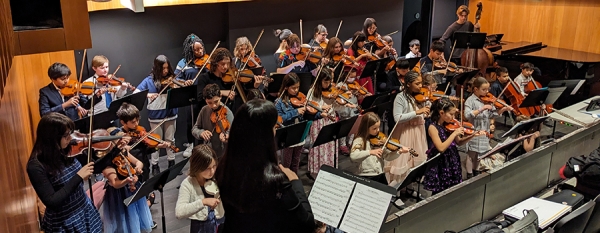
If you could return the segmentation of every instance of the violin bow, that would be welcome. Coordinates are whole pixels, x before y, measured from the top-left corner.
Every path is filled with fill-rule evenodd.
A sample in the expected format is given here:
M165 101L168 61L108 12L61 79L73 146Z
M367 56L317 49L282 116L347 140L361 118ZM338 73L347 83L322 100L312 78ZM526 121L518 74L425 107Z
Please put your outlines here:
M132 149L142 142L143 142L143 140L149 137L151 133L152 133L165 122L166 122L167 118L164 118L159 124L149 131L147 131L145 135L141 137L135 143L130 146L130 150Z
M341 28L343 21L344 20L340 20L340 22L337 30L335 36L337 39L338 35L338 34Z
M299 26L300 34L301 43L300 44L304 43L303 42L303 38L302 27L303 29L302 24L302 18L301 20L300 18L299 23L300 28ZM291 46L293 46L292 44Z
M241 68L240 69L240 70L244 70L251 58L250 57L250 56L253 52L254 54L255 48L260 40L264 32L264 29L262 29L254 45L253 45L251 50L249 54L247 55L249 56L246 62L242 64Z

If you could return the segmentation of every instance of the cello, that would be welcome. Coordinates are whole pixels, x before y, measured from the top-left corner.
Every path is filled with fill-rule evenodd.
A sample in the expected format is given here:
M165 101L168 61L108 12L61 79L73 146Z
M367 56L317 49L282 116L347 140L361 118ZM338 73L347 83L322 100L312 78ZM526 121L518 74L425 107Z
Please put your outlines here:
M493 65L494 59L492 54L490 50L485 48L481 49L469 49L463 52L461 56L461 65L471 68L479 68L481 77L485 77L485 72L487 67ZM475 19L476 19L475 24L477 24L481 17L482 8L482 4L480 1L477 5L478 8ZM475 29L474 33L475 32L480 32L480 29Z
M524 97L519 90L519 88L517 84L509 77L509 81L506 85L504 94L509 100L511 104L511 107L513 107L513 112L516 116L525 115L530 117L536 113L534 112L536 112L534 107L526 107L520 108L519 105L521 105L524 99Z

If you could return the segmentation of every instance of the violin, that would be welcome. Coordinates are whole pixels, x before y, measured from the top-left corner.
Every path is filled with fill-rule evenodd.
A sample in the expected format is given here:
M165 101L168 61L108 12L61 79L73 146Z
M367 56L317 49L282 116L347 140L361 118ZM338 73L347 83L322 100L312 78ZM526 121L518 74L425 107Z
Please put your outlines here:
M357 51L358 54L361 55L365 54L370 53L367 49L363 47L363 48ZM367 59L373 61L375 60L377 60L380 58L375 54L371 53L371 56Z
M363 95L369 94L368 90L363 86L367 83L365 83L362 87L356 80L354 83L351 83L347 84L347 85L349 89L357 92L358 94Z
M172 76L170 76L166 78L162 78L161 85L166 85L171 88L176 88L183 87L187 86L182 82L176 79Z
M61 94L65 97L74 97L78 90L80 94L86 95L92 95L92 94L94 90L95 86L93 82L86 82L80 83L73 79L69 79L68 83L62 88L60 90ZM108 88L107 91L113 93L117 91L117 89L113 88Z
M261 60L253 51L245 56L241 60L242 63L247 63L247 66L251 68L260 67L261 65Z
M160 135L159 135L155 133L150 133L143 141L147 146L151 148L155 148L160 144L165 143L165 141L160 139ZM135 130L128 131L127 134L132 137L134 138L138 138L138 139L143 137L148 133L144 127L138 125ZM173 144L168 147L176 153L179 152L179 148L178 148Z
M305 44L303 44L299 53L295 55L296 60L307 60L311 62L311 63L318 64L322 57L322 55L320 51L311 51L312 49L309 45Z
M387 137L383 132L379 132L377 136L372 136L369 140L370 143L372 147L377 148L382 147L385 143L387 139ZM385 148L393 152L397 151L403 146L400 144L398 139L391 138L385 146L387 147ZM410 148L409 153L414 157L418 157L418 155L414 149Z
M467 135L472 135L477 131L471 123L467 122L462 122L462 123L456 119L453 120L453 121L449 123L447 122L445 123L445 127L447 131L452 132L461 127L465 128L464 129L464 134ZM494 136L488 132L486 132L486 136L489 138L491 138Z
M107 130L103 129L97 129L92 132L92 140L91 146L94 150L98 150L103 151L110 149L111 145L111 141L122 138L122 136L110 136ZM75 131L71 135L72 139L70 143L71 148L68 156L72 157L81 153L90 146L90 143L88 142L89 134L85 134Z
M298 93L296 96L291 96L289 99L292 106L296 108L304 107L304 106L306 103L306 97L303 93L299 92Z
M132 177L133 179L133 175L136 175L136 172L134 168L130 163L126 156L121 153L120 152L119 156L115 156L115 158L113 158L112 162L116 167L116 171L117 171L119 175L126 177ZM129 185L130 189L132 192L136 190L135 184L134 183L130 183Z
M209 58L210 56L206 54L205 53L202 57L196 58L194 60L194 64L198 67L203 67L203 65L206 69L210 69L210 63Z
M443 91L436 91L432 92L426 87L422 87L417 95L414 96L417 101L417 102L422 103L429 101L434 101L440 98L447 98L453 101L456 101L460 99L454 96L445 95Z
M340 89L339 89L332 85L330 85L330 87L322 91L322 96L325 98L329 99L333 99L337 98L338 94L339 92L340 94Z
M275 127L277 128L281 128L284 127L282 117L279 115L278 114L276 125Z
M227 116L227 110L224 106L220 106L218 110L212 112L210 118L211 122L216 125L215 130L217 133L228 132L230 128L230 123L227 119L226 114Z
M504 107L510 107L506 102L496 97L491 93L488 92L485 96L479 98L486 104L493 104L496 109L500 109Z

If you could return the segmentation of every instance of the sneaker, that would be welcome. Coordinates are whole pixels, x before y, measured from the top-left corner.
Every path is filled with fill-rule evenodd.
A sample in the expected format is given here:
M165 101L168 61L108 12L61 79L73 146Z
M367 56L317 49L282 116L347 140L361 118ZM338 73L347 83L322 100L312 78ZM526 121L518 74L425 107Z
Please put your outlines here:
M159 168L158 164L154 164L156 165L152 165L152 175L154 176L160 173L161 172L160 170L160 166Z
M152 227L150 228L155 229L157 228L157 223L154 221L153 220Z
M174 166L175 165L175 161L173 160L169 160L168 163L168 168L170 168Z
M303 148L301 152L303 154L308 154L309 153L309 149L305 148Z
M183 153L183 157L185 158L189 158L191 156L194 145L193 143L184 143L184 147L185 146L187 147Z

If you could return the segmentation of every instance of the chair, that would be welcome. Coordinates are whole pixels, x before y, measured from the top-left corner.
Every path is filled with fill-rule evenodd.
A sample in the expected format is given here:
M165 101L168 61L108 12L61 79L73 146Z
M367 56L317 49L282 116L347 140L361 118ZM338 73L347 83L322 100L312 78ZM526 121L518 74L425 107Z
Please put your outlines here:
M593 211L589 219L586 227L585 228L584 233L596 233L600 232L600 205L597 203L600 203L600 195L598 195L594 200L594 202L599 206L595 206Z
M589 220L593 210L596 203L591 201L585 204L571 213L567 215L561 219L555 224L553 228L547 232L562 233L582 233L585 227Z

